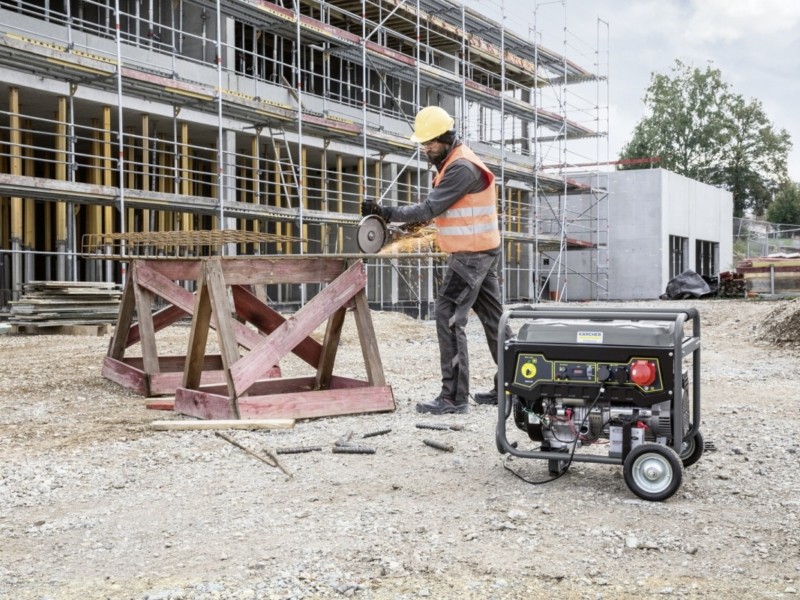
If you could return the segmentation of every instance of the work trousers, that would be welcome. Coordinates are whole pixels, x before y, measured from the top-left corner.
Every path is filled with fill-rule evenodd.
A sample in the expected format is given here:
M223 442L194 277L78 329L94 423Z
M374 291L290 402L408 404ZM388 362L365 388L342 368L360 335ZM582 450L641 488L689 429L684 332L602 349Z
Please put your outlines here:
M441 395L457 403L468 403L470 389L469 356L467 344L466 329L470 309L474 309L482 324L492 358L497 363L497 346L499 321L503 312L497 271L500 258L500 248L489 252L455 253L448 257L446 274L436 299L435 314L441 364L442 382Z

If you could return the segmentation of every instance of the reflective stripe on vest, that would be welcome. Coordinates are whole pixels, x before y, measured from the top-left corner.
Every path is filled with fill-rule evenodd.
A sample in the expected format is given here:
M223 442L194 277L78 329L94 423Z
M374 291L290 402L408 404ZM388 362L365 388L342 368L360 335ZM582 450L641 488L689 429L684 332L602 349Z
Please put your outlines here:
M433 182L434 188L440 182L450 163L462 158L468 160L479 168L490 183L482 192L466 195L455 203L450 208L435 219L437 230L437 241L441 249L446 252L475 252L495 249L500 243L500 238L497 217L495 180L494 176L481 160L470 149L463 145L458 145L449 155Z

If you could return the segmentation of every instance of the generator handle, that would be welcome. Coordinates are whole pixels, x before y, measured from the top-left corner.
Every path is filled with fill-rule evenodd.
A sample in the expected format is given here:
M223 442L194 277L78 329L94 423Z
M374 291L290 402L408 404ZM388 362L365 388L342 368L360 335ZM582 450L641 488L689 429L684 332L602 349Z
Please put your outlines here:
M659 321L669 320L675 322L675 336L673 357L674 363L674 373L682 373L682 361L687 354L692 354L692 422L687 435L683 435L683 418L682 411L677 411L673 423L673 448L680 454L683 439L690 439L696 435L700 427L700 409L701 401L700 390L700 332L701 328L699 311L693 307L676 309L630 308L599 307L590 309L573 307L563 307L555 309L530 305L505 310L500 319L497 350L498 374L505 373L504 356L508 323L511 319L532 318L596 319L601 318L632 319ZM511 407L506 404L511 400L506 397L504 386L498 382L497 391L498 420L496 431L496 443L499 453L524 457L543 456L542 452L532 453L518 450L508 442L506 432L506 423ZM692 336L683 338L683 326L688 319L692 321ZM590 462L608 462L614 460L601 457L597 460L587 457ZM674 393L683 392L682 387L676 383Z

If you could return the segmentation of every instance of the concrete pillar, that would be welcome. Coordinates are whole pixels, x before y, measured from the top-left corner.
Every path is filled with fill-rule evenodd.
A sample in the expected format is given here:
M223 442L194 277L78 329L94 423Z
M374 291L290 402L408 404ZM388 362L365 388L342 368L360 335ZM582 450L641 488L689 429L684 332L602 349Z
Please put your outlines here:
M236 146L236 132L232 130L223 130L223 137L222 195L221 195L224 204L235 202L236 198L236 158L235 154ZM237 230L236 218L224 218L224 229L229 230ZM225 255L236 256L236 244L230 243L225 246Z

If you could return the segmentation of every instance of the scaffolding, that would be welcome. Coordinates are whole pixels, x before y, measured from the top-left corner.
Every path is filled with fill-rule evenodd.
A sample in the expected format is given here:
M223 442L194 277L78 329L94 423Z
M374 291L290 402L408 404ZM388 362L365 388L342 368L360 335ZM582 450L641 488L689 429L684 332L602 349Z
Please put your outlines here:
M505 27L505 6L499 5L500 25L488 20L486 14L450 0L277 0L118 0L110 4L83 0L0 0L0 63L5 75L0 86L0 284L3 304L18 297L23 283L34 279L124 281L128 240L136 244L136 256L347 254L354 252L360 202L371 197L391 205L414 202L429 189L433 174L415 145L409 141L413 116L422 105L438 104L455 115L461 136L497 175L503 245L504 301L541 299L548 287L567 300L567 280L587 280L592 297L602 296L607 234L602 208L607 191L600 176L588 182L568 177L569 167L577 162L565 149L579 140L603 140L606 124L599 91L593 102L577 103L566 91L585 84L600 89L608 59L601 54L601 21L590 70L569 59L572 47L565 35L563 53L551 52L537 39L535 7L527 38ZM370 257L368 297L373 306L405 308L422 317L430 312L442 266L440 256ZM230 230L251 233L220 244L181 243L195 232ZM309 291L303 286L278 286L268 291L277 304L302 305ZM143 243L151 235L173 233L172 243ZM566 259L577 251L590 257L575 263ZM80 247L86 238L109 243ZM555 151L559 167L547 168Z

